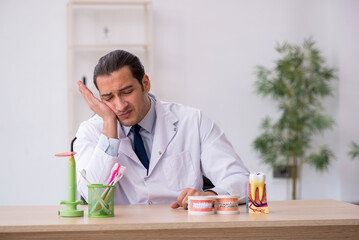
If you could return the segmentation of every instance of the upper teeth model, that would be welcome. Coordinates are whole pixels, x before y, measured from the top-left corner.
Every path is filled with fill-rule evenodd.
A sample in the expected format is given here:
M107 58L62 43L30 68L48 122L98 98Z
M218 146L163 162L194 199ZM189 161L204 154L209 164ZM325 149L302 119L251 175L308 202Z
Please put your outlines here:
M263 196L263 192L265 181L265 176L263 173L259 172L255 173L251 173L249 178L251 187L250 192L251 190L251 195L254 202L256 198L256 190L258 187L259 193L259 200L262 201Z

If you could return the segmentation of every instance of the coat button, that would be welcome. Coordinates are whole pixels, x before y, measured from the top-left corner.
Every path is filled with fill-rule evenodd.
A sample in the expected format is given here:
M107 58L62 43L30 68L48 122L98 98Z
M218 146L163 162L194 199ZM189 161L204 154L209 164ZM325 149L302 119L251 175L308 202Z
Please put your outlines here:
M157 153L160 155L163 153L160 151Z
M175 131L178 129L174 128L174 132Z

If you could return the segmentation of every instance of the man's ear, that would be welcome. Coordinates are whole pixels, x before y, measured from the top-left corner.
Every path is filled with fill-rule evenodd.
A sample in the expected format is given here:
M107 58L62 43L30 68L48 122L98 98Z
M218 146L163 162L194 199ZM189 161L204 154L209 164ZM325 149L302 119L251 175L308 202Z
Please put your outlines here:
M144 91L147 93L150 91L151 86L149 78L147 74L145 74L142 80L142 83Z

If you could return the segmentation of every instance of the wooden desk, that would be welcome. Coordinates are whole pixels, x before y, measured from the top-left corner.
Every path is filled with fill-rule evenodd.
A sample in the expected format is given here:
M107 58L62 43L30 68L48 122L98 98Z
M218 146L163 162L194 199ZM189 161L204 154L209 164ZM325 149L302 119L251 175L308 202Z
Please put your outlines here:
M261 238L270 239L359 239L359 206L333 200L298 200L296 201L277 201L269 202L270 215L250 215L246 213L244 205L240 207L240 214L234 215L226 215L192 216L188 215L186 210L180 209L172 209L167 205L127 205L115 207L115 218L87 218L87 206L80 206L85 212L85 217L69 218L59 217L56 212L64 206L0 206L0 239L77 239L147 239L250 239L257 239Z

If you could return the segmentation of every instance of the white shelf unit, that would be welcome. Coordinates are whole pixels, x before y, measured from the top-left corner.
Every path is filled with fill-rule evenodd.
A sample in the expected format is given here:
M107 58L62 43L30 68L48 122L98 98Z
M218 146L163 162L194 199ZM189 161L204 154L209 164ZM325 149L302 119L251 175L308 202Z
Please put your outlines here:
M111 51L118 49L126 50L138 56L143 64L147 73L153 76L153 55L152 32L152 2L108 2L70 1L67 6L67 61L68 95L68 119L69 141L74 137L81 122L91 117L93 113L87 105L78 90L76 81L81 80L85 77L87 86L98 98L98 92L93 83L93 70L99 58Z

